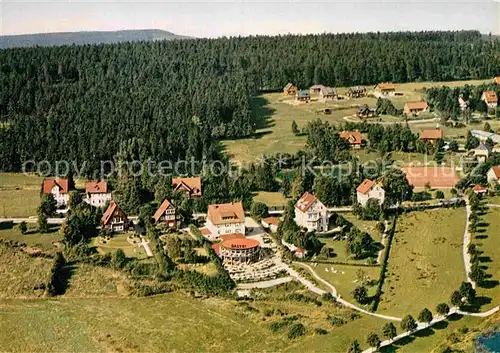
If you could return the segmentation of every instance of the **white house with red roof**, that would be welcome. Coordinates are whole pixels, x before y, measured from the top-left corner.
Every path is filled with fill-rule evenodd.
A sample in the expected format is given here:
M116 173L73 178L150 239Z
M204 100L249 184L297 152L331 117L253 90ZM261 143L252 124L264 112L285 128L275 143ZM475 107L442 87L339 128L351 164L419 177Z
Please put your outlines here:
M306 191L302 196L295 204L295 221L297 225L303 228L307 228L308 231L314 231L323 232L328 231L329 219L331 215L327 208L312 194Z
M153 217L156 223L162 223L166 224L170 228L175 228L177 225L176 209L174 205L170 201L166 199L162 203L155 213Z
M112 197L111 192L106 181L90 181L85 184L85 191L86 197L85 195L84 201L91 205L95 207L104 207L107 203L111 201Z
M500 165L496 166L491 167L487 174L487 177L488 183L496 184L500 184Z
M47 179L43 181L42 193L48 195L52 194L57 204L57 207L66 207L69 202L69 179Z
M487 188L486 188L479 184L476 184L472 189L475 194L481 196L487 194L488 191Z
M365 179L356 189L357 193L357 202L363 206L365 206L369 199L374 199L378 200L379 204L383 203L385 199L385 190L376 182L369 179Z
M209 233L207 237L212 240L218 239L221 235L228 234L245 234L245 216L242 202L230 202L232 203L220 204L213 204L208 206L207 221L205 227Z

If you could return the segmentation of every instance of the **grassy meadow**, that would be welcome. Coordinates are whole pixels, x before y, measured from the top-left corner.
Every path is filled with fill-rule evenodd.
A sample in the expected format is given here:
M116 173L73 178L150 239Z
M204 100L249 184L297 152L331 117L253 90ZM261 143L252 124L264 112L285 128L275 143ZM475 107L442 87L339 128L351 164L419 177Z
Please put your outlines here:
M54 243L59 243L62 239L62 235L58 231L58 226L51 226L51 232L42 234L37 232L37 228L36 224L30 223L27 224L28 230L26 234L22 234L19 229L19 226L15 224L5 223L0 224L0 239L10 241L23 243L30 247L37 248L43 251L49 251L55 249Z
M403 215L398 220L390 254L387 276L384 286L384 291L378 312L402 316L408 314L417 315L425 307L435 312L436 305L442 302L448 302L452 292L458 288L461 282L465 280L465 273L462 254L463 235L466 222L465 211L462 207L458 209L440 209Z
M235 163L247 164L257 160L263 155L273 155L277 153L294 153L305 146L305 136L297 136L292 133L291 128L292 120L297 122L299 129L305 126L308 122L319 118L324 121L336 124L347 121L358 121L354 116L358 107L364 104L375 107L377 98L369 97L358 99L345 99L326 102L320 101L313 95L311 103L295 104L293 97L287 97L280 93L268 93L256 97L253 101L252 111L257 122L257 129L253 137L235 140L227 140L222 142L224 150ZM492 81L490 80L473 80L471 81L437 82L425 82L397 84L396 89L400 95L389 98L397 108L401 109L407 101L417 101L423 98L425 88L445 86L455 87L467 85L478 85ZM480 129L485 124L481 122L466 128L450 128L444 127L446 137L464 139L469 128ZM438 121L427 121L425 122L411 122L410 126L414 132L419 132L437 127ZM402 118L387 116L383 116L373 122L391 123L402 122ZM500 120L489 120L492 128L500 128ZM343 87L336 89L340 95L345 95L348 88ZM330 115L323 114L326 108L332 110Z
M42 178L32 175L26 175L19 173L0 173L0 217L27 217L36 215L36 210L40 202L40 197Z

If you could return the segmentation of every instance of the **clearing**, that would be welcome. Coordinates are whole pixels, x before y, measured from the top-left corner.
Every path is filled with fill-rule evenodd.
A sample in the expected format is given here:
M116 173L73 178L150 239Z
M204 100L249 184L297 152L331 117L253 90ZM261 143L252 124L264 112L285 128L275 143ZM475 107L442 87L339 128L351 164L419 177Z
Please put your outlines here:
M440 209L421 212L416 212L401 216L398 220L390 254L387 276L378 312L398 316L409 314L416 316L425 307L435 312L436 305L442 302L448 302L452 292L458 288L461 282L465 280L465 274L462 253L463 234L466 222L465 211L462 207L458 209Z
M0 173L0 217L27 217L36 215L36 211L40 201L40 197L42 178L37 176L18 173Z
M257 123L256 133L253 137L235 140L227 140L222 142L224 149L233 162L245 165L256 161L264 155L274 155L278 153L295 153L305 146L306 136L295 136L291 129L292 120L296 122L301 130L308 122L318 118L331 123L338 123L345 122L345 116L351 121L360 121L352 118L355 114L358 107L364 104L375 107L377 98L369 97L354 99L337 100L326 102L318 101L313 94L313 99L310 103L294 104L293 98L284 96L283 93L267 93L254 98L252 105L252 112ZM440 82L427 82L396 84L397 92L402 93L402 96L389 97L396 107L401 109L407 101L419 100L423 98L423 88L428 87L478 85L491 82L491 80L474 80L470 81ZM422 123L416 122L411 123L413 132L420 132L425 129L436 128L437 121L427 121ZM445 128L445 137L465 138L467 128L459 129ZM377 121L389 123L403 122L402 118L387 116L381 116ZM500 121L490 120L492 128L500 127ZM337 88L339 95L345 95L347 88ZM484 122L471 126L471 128L480 128ZM330 109L330 114L325 114L325 109Z

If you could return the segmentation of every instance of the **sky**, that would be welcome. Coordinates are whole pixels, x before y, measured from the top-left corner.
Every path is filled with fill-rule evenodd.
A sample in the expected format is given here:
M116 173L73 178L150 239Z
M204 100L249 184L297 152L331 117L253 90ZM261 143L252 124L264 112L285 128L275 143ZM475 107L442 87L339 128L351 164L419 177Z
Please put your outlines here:
M495 3L491 0L456 1L408 0L358 0L324 0L232 1L170 1L84 0L74 1L50 0L29 1L15 0L0 0L0 35L74 31L138 29L162 29L178 34L199 37L218 37L222 36L300 33L389 31L404 30L446 30L475 29L485 33L500 34L500 3Z

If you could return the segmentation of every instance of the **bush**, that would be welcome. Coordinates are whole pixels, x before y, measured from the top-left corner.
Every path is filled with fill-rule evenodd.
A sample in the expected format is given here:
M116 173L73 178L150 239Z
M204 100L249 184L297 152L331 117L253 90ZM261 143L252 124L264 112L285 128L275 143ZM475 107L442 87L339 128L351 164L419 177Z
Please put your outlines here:
M332 326L336 327L344 325L346 323L344 319L334 316L330 316L329 315L328 320Z
M111 266L117 269L122 268L124 267L127 261L127 258L123 250L122 249L118 249L112 254L111 259Z
M290 339L294 339L299 337L305 335L306 331L306 329L304 325L300 323L296 323L290 327L288 334L288 338Z
M445 197L444 192L440 190L438 190L437 192L436 190L435 197L437 199L444 199Z
M268 206L265 204L261 202L253 202L251 206L250 213L252 217L259 220L263 218L268 216Z
M52 296L63 293L65 289L64 286L65 285L64 280L64 275L61 273L66 264L66 260L61 252L57 252L49 276L46 287L48 296Z
M282 330L285 327L289 325L289 322L283 321L279 321L271 323L268 326L269 330L270 330L273 332L278 332Z
M320 328L315 328L314 330L315 334L321 335L325 335L328 334L328 331L324 329Z

